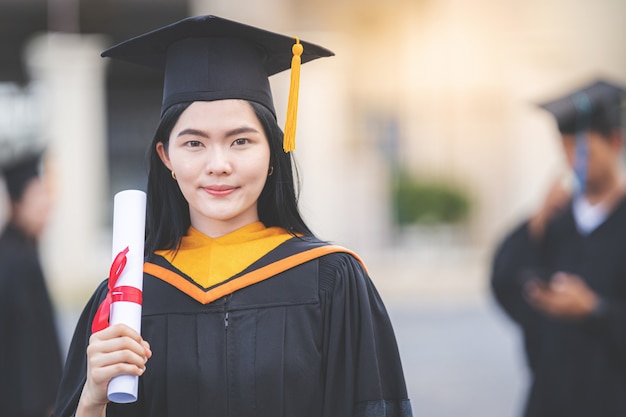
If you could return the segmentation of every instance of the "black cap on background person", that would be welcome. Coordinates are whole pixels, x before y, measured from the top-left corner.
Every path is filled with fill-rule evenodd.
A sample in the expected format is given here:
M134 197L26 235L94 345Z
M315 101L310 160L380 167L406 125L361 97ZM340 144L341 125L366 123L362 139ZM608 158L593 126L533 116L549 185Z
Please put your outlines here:
M559 131L563 134L575 134L589 129L606 135L613 129L622 127L622 102L625 92L624 88L606 80L598 79L585 86L556 99L544 103L539 106L552 114L556 120Z

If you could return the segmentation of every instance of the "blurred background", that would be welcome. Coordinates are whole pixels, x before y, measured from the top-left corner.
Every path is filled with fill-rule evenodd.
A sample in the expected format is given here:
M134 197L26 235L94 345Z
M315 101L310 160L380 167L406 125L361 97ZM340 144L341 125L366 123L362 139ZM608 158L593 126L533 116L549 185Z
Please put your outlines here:
M534 105L599 76L626 84L626 3L622 0L389 0L320 0L313 2L298 0L1 0L0 7L0 155L6 158L24 148L45 145L48 150L49 179L55 194L54 216L41 248L47 277L58 313L59 329L66 348L79 312L97 284L107 276L110 262L113 194L125 189L146 187L146 150L158 121L161 96L161 74L99 57L101 50L127 38L194 14L213 14L297 36L332 49L337 56L308 63L302 70L296 156L302 177L301 209L308 223L319 236L356 250L364 259L388 307L395 326L415 416L517 417L524 402L527 378L518 332L494 304L488 287L491 254L502 235L537 207L554 178L566 175L553 121ZM272 84L280 125L284 120L289 80L287 72L273 77Z

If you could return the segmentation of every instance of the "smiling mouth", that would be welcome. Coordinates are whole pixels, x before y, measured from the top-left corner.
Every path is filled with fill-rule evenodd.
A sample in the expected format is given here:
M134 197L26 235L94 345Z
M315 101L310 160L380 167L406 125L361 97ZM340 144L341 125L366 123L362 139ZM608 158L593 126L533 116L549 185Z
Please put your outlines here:
M207 192L207 193L213 196L225 196L230 194L235 191L238 187L221 185L217 185L215 186L211 186L202 188Z

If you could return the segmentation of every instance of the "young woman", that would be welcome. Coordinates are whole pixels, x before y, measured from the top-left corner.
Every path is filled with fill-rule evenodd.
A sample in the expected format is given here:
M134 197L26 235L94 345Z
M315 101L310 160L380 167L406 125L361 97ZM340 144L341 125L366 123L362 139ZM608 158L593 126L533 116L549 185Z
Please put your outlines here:
M161 121L152 143L148 191L146 258L144 269L142 336L120 324L91 334L91 322L107 291L106 281L97 289L78 323L58 397L55 416L274 416L411 416L411 410L393 330L383 304L361 261L351 252L316 239L299 215L290 153L284 152L283 134L276 121L267 75L289 68L294 39L211 16L186 19L111 48L105 55L142 63L165 62L165 87ZM122 374L140 375L139 399L131 404L109 403L106 388L112 377ZM302 62L332 54L323 48L303 42ZM157 51L161 60L145 57L147 51Z

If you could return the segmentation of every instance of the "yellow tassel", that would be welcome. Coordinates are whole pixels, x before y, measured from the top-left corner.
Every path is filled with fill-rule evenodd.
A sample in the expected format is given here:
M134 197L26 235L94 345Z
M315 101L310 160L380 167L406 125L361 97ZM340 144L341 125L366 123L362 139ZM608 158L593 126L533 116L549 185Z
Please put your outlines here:
M297 119L298 105L299 84L300 76L301 56L303 52L303 47L300 43L299 38L295 38L296 43L292 47L292 51L293 55L291 64L290 87L287 108L287 112L285 124L283 149L287 153L295 150L295 140Z

